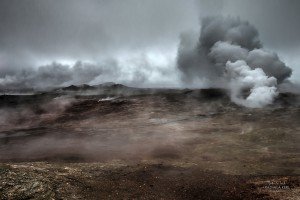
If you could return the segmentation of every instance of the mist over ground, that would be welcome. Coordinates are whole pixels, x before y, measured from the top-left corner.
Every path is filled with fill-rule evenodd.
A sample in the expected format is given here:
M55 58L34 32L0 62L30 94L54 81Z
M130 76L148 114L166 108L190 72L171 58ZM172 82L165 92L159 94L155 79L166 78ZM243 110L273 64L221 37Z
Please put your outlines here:
M209 199L235 200L260 199L299 199L300 183L300 54L300 0L294 0L56 0L0 0L0 199Z

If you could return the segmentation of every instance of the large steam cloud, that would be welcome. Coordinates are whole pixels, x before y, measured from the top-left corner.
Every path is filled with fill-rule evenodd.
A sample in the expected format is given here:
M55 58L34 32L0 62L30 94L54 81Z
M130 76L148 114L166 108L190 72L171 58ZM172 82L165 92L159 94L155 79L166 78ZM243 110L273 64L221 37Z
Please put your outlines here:
M254 26L245 21L243 21L238 18L209 17L202 20L201 34L198 42L195 44L189 35L182 35L177 60L178 67L183 73L183 80L190 83L198 79L216 80L220 79L226 83L231 92L231 98L235 103L249 107L262 107L272 103L273 99L277 96L277 85L283 82L286 78L290 77L292 70L281 61L276 53L271 52L262 48L262 44L258 36L258 32ZM245 95L245 91L249 91L249 94Z

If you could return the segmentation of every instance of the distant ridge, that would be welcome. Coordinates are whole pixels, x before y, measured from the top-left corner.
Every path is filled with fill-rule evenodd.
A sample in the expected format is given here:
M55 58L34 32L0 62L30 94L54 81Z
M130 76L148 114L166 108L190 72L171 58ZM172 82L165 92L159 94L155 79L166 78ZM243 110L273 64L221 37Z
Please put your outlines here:
M106 89L121 89L130 88L124 85L120 84L119 84L112 82L107 82L105 83L91 86L87 84L77 85L72 85L65 87L57 89L55 90L58 91L85 91L89 90Z
M64 91L75 91L86 90L90 90L95 89L95 87L85 84L81 85L75 86L77 85L71 85L67 87L61 88L60 89Z

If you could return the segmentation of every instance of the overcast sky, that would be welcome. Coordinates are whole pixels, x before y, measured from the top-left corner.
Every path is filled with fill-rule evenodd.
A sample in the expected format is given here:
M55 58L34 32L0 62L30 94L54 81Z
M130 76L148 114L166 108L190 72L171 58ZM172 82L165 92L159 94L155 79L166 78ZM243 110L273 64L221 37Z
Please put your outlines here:
M74 0L0 0L0 79L8 73L12 74L22 68L30 68L49 64L54 61L65 64L80 61L96 63L108 58L139 57L135 55L146 55L147 65L151 65L151 58L157 65L161 64L169 67L171 71L175 69L175 63L171 61L176 57L180 33L190 31L199 33L201 18L210 15L224 15L237 16L244 20L247 20L257 28L264 47L278 53L281 59L294 70L292 81L298 81L300 76L300 0L187 0Z

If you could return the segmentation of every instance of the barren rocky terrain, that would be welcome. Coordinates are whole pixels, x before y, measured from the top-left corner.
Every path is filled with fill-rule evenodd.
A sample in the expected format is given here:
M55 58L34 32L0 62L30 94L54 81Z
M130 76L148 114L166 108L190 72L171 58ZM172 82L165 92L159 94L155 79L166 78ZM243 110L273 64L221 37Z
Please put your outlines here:
M280 94L273 106L260 109L251 109L238 106L231 102L225 90L217 89L187 90L165 89L137 89L115 84L109 84L100 86L72 86L47 92L25 95L0 95L0 199L300 199L300 118L299 95L287 93Z

